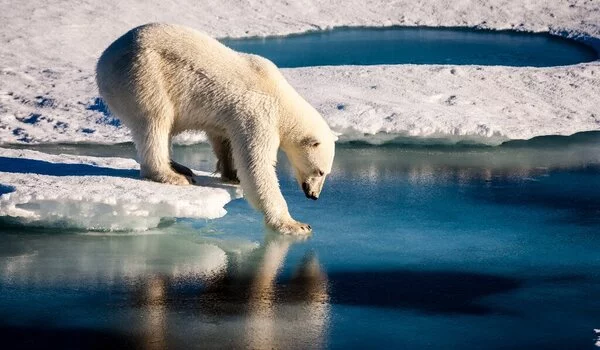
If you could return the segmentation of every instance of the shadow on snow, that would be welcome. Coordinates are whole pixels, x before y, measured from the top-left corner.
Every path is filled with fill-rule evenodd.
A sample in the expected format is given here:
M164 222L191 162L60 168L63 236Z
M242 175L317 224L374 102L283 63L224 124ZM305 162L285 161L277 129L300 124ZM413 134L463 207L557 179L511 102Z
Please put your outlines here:
M29 159L18 158L0 157L0 172L19 173L25 174L30 173L53 176L106 176L130 178L139 178L139 170L131 169L117 169L84 164L51 163L46 161Z

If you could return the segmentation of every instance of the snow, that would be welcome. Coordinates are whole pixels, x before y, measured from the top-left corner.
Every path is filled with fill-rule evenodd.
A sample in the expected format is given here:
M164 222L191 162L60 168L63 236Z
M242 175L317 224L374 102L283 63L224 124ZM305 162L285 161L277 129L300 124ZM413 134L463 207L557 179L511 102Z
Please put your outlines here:
M600 129L600 67L586 65L552 68L529 68L477 66L440 66L396 65L392 66L367 66L355 69L344 67L322 67L299 69L287 72L288 79L306 95L327 118L334 130L342 132L341 140L360 140L372 143L381 143L404 137L416 137L434 139L445 139L449 142L465 141L477 143L498 144L509 139L529 139L536 136L558 134L568 135L583 131Z
M327 1L306 0L290 2L269 1L253 2L234 0L200 2L187 0L173 2L161 0L93 1L54 0L22 2L17 6L6 0L0 0L0 21L4 24L0 34L0 143L84 142L113 143L130 141L129 132L109 115L97 97L93 71L97 57L110 42L129 29L140 24L159 21L183 24L205 31L217 37L233 37L279 35L344 26L455 26L528 31L546 31L584 41L600 52L600 2L587 0L554 1L534 0L524 2L516 0L398 1ZM451 66L425 66L320 67L283 70L292 83L323 115L344 140L363 140L376 143L401 137L420 137L475 141L496 144L503 140L553 134L567 135L575 132L600 129L600 118L592 106L600 104L600 63L596 61L567 67L533 68ZM205 141L204 137L188 133L176 141L186 144Z
M196 171L197 186L178 186L162 184L139 179L139 166L134 160L121 158L108 158L68 155L52 155L30 150L0 148L0 217L5 216L11 217L19 222L32 225L56 225L96 230L143 230L156 227L163 218L176 218L180 217L212 219L226 215L224 207L230 200L241 197L241 192L237 186L223 184L214 176L207 173Z

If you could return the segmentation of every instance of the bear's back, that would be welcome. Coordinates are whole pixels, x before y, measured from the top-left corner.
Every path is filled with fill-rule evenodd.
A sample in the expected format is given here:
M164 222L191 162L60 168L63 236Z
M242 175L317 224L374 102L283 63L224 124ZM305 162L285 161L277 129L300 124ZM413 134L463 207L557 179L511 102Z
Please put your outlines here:
M262 91L269 94L274 93L283 77L273 63L263 57L236 52L204 33L187 27L172 24L152 23L134 28L119 38L106 49L99 60L97 70L100 74L102 70L118 70L106 73L129 80L129 73L141 67L145 70L154 72L161 71L166 75L178 74L187 75L200 75L218 85L238 88L245 90ZM181 81L181 77L176 81Z

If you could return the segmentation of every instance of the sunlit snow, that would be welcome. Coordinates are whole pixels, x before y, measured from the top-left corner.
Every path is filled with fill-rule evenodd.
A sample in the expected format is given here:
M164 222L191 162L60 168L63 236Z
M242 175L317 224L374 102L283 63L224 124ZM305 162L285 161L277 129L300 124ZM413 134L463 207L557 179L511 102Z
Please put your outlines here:
M241 196L241 191L235 186L223 184L213 175L203 172L196 171L197 186L178 186L161 184L140 179L137 163L132 159L61 155L51 155L35 151L25 150L0 149L0 216L8 216L20 222L32 224L48 224L99 230L143 230L157 226L162 219L182 217L211 219L223 216L226 212L223 207L230 201Z

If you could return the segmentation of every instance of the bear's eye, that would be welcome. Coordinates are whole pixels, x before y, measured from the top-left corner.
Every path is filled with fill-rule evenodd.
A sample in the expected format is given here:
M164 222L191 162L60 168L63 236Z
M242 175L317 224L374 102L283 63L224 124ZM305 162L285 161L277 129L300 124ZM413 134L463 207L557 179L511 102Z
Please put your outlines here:
M301 142L302 145L306 147L316 147L320 145L320 143L316 138L312 137L305 137Z
M325 173L321 170L317 170L319 171L317 172L319 176L323 176L324 174Z

